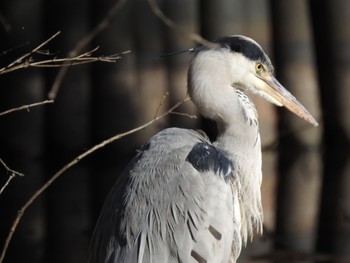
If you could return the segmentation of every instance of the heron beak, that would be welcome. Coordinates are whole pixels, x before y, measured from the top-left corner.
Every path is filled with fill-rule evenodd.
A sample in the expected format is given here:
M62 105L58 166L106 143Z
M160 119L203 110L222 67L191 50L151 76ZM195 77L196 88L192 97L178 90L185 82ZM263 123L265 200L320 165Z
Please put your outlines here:
M305 108L289 91L285 89L271 73L267 72L260 75L256 74L256 77L263 81L265 83L262 85L258 85L260 90L273 100L273 102L278 102L275 104L285 107L296 115L310 123L316 127L319 126L317 122L314 118Z

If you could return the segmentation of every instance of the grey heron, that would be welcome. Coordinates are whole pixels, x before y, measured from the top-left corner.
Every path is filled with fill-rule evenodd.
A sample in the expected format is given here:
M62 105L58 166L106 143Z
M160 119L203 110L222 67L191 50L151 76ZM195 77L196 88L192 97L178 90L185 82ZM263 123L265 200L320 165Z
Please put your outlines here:
M187 50L195 54L191 62L188 73L188 92L191 99L203 116L217 122L218 136L215 142L211 142L201 132L178 128L168 128L154 135L140 150L118 179L106 200L92 237L89 262L119 263L124 262L136 263L205 262L236 262L242 247L256 232L261 233L263 217L260 190L262 179L261 162L261 148L257 112L253 103L245 93L247 91L254 93L279 106L284 106L297 115L316 126L317 122L311 115L273 76L273 67L269 58L258 43L248 37L236 35L219 39L217 48L210 48L202 46Z

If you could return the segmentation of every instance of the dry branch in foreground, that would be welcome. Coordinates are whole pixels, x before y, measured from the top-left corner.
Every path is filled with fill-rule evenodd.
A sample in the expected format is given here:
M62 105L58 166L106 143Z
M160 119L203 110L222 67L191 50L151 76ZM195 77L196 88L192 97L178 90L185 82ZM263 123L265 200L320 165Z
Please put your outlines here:
M105 140L89 149L78 156L64 166L58 171L43 185L37 190L19 210L15 219L11 227L4 244L1 252L0 259L0 263L2 263L6 254L6 252L11 241L14 233L23 215L30 205L45 191L60 177L69 169L74 166L82 160L96 151L124 137L142 130L170 114L181 105L186 102L191 100L187 97L176 104L164 113L154 118L150 121L138 127L128 131L116 135L110 138Z
M30 109L31 108L39 106L46 104L54 103L54 101L52 100L45 100L40 102L29 104L28 104L6 110L2 112L0 112L0 117L4 115L18 111L25 110L29 111Z
M34 55L53 56L53 54L46 50L41 49L45 46L52 40L57 37L61 33L59 31L31 51L18 58L12 62L8 65L0 69L0 75L8 73L17 70L32 67L66 67L90 63L98 61L107 62L116 62L116 60L121 59L123 55L128 53L131 51L126 51L106 56L94 56L93 54L97 51L99 47L97 47L91 50L81 54L77 54L76 56L61 58L53 57L53 58L38 60L34 58Z
M1 159L0 160L0 164L6 169L7 173L11 174L10 175L6 182L5 183L1 188L0 191L0 195L2 194L5 189L9 184L12 179L17 176L23 176L25 175L21 173L11 169L12 168L9 168L7 164Z

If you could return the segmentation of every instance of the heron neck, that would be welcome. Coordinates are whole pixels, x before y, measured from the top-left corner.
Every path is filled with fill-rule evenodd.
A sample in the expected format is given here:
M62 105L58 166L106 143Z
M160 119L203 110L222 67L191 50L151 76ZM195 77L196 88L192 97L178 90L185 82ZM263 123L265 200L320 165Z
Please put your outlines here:
M261 163L261 151L260 136L258 130L258 123L237 117L233 123L218 123L219 134L214 144L219 148L225 151L233 162L234 168L234 178L238 180L239 189L235 189L239 192L239 198L242 222L241 232L243 242L246 243L247 239L253 237L255 228L258 232L262 233L262 222L263 218L261 200L261 190L260 190L262 178Z
M219 135L214 145L225 151L233 162L234 168L234 177L240 186L234 190L239 193L240 210L242 215L241 230L242 238L245 243L247 238L253 236L253 232L256 227L261 233L262 225L262 216L260 187L262 178L261 165L261 154L260 137L258 131L258 125L257 116L254 104L250 100L238 87L232 87L232 83L238 83L241 76L237 75L241 72L238 68L232 68L229 59L233 59L227 50L222 49L220 50L212 50L198 53L191 63L188 76L188 91L192 100L197 106L201 114L206 117L215 121L218 126ZM238 184L232 183L233 189Z

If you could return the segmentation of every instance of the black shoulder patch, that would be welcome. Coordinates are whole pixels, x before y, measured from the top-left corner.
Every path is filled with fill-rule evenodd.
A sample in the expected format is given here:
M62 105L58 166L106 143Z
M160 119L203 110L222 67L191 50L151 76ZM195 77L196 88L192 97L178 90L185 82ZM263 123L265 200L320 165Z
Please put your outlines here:
M217 44L218 43L223 47L227 47L231 49L232 51L237 52L242 54L246 57L254 61L260 61L264 63L268 63L269 65L269 60L260 46L255 43L254 42L240 36L234 36L230 37L224 37L217 40Z
M222 151L209 144L205 143L197 143L192 149L188 155L186 159L195 169L201 172L209 171L213 171L218 174L222 175L225 179L225 180L229 178L233 167L232 163L225 155Z

